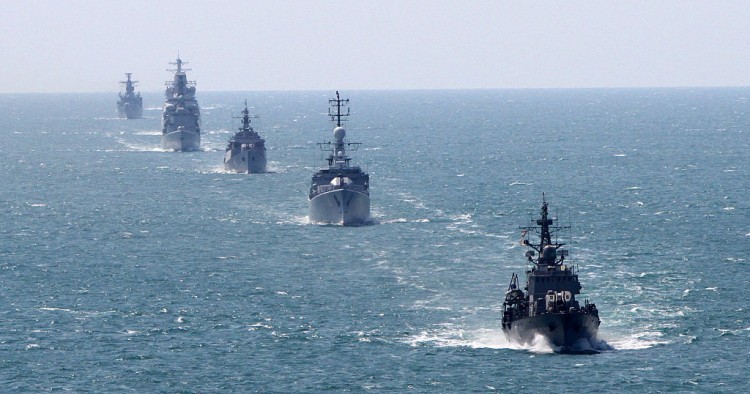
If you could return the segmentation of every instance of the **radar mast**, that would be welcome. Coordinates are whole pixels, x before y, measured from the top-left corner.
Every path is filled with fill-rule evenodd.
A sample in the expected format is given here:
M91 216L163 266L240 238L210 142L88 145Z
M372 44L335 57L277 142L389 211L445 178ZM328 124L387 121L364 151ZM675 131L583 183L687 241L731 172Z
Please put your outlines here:
M336 99L329 99L329 103L331 107L328 114L331 119L331 121L335 121L337 127L342 127L342 120L346 120L350 113L348 106L349 99L340 99L339 91L336 91ZM346 108L346 113L342 113L342 109ZM335 109L335 113L331 113L331 109Z
M540 212L541 217L536 220L536 226L519 227L523 230L522 238L522 245L526 246L536 251L539 255L535 263L539 265L551 265L562 264L568 251L560 249L559 253L555 252L560 248L566 244L552 241L552 234L556 233L557 231L570 228L570 226L553 226L555 220L548 217L548 205L543 192L543 201ZM534 232L538 234L539 238L539 243L533 243L528 240L528 232ZM527 252L528 261L533 261L533 252Z
M134 91L135 85L140 82L139 81L135 81L131 79L131 77L132 73L125 73L127 80L125 81L120 81L120 83L125 85L126 93L133 93Z

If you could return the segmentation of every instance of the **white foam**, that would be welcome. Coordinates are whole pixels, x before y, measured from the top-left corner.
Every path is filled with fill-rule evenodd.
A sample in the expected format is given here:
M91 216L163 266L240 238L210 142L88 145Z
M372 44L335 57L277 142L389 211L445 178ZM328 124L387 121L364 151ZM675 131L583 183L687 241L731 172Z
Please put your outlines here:
M158 130L142 130L144 131L140 131L133 133L134 135L149 136L160 136L162 135L162 131Z
M69 312L73 312L73 310L64 308L46 307L41 307L40 310L47 311L58 311Z
M526 350L533 353L542 354L548 354L560 350L550 343L547 338L541 335L536 335L530 344L521 344L507 339L501 329L495 330L482 330L475 333L469 347L476 348L507 349L522 350Z
M283 173L287 172L287 168L281 166L279 162L271 161L267 163L266 173Z
M308 216L296 216L290 215L288 216L282 217L277 220L276 224L287 225L289 224L294 225L308 225L312 224Z
M664 341L650 340L645 340L631 337L617 340L611 340L609 344L613 349L620 350L638 350L650 348L657 345L661 344L665 344L669 342Z
M225 168L223 165L215 165L210 167L202 169L203 170L198 170L199 173L204 174L237 174L236 172L227 170Z
M449 323L441 326L439 330L429 331L423 331L407 339L406 343L412 346L430 345L438 347L466 347L478 349L501 349L522 350L537 354L548 354L558 352L562 349L553 345L543 335L536 335L531 343L521 344L507 339L501 328L493 329L464 330ZM665 342L653 340L646 340L633 336L614 342L615 346L602 339L581 339L573 345L571 351L586 353L619 350L643 349Z
M126 141L120 138L117 138L117 142L121 144L125 147L127 151L142 152L166 152L172 150L167 150L162 148L162 147L157 145L143 144L134 143Z

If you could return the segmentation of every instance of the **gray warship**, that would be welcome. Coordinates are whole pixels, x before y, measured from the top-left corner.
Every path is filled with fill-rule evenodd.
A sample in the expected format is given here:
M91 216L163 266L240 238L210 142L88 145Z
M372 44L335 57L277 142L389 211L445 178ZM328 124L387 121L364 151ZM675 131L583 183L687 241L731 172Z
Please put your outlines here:
M242 126L236 134L230 138L224 158L224 162L225 170L241 173L261 173L266 172L267 161L266 156L265 140L251 127L251 118L247 106L247 101L245 101L245 107L241 114Z
M135 86L138 82L131 79L132 73L124 73L127 77L126 81L119 82L125 86L125 95L121 91L119 94L119 99L117 103L118 114L121 118L134 119L140 119L143 115L143 105L140 93L135 93Z
M335 142L317 143L321 150L330 152L327 160L328 166L320 169L313 175L309 193L310 221L316 223L340 224L345 226L366 224L370 219L369 175L362 171L360 167L350 165L351 160L347 155L347 150L356 150L362 143L346 142L346 131L341 122L349 116L348 99L342 100L337 90L335 99L330 100L329 116L336 125L333 132ZM346 113L341 112L346 106Z
M200 111L195 95L195 81L188 81L185 71L190 71L182 66L187 63L182 61L178 55L176 62L169 63L177 67L166 71L174 71L174 79L165 83L166 87L165 94L166 99L163 108L162 127L162 147L169 150L180 151L195 151L200 149L201 138L200 123Z
M578 276L576 268L564 262L568 251L560 248L565 244L551 241L553 233L569 227L553 226L554 220L549 218L547 201L543 198L540 219L536 220L536 226L522 227L522 244L528 247L526 257L531 268L526 271L526 287L521 291L517 274L513 273L503 305L502 329L508 340L521 344L532 344L539 335L546 339L557 353L596 353L596 339L600 321L596 305L585 300L582 306L575 298L582 288ZM535 233L539 239L539 243L532 243L529 239L530 233Z

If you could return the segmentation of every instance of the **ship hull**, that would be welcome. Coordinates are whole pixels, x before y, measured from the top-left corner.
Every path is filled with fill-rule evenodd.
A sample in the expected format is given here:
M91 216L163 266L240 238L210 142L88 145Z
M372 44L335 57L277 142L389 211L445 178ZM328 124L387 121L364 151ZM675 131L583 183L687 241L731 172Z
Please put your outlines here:
M596 316L585 313L548 313L516 320L504 326L503 330L507 338L512 341L524 345L531 345L540 336L544 338L560 353L586 353L597 352L591 346L596 340L600 320Z
M261 148L257 148L253 149L243 149L239 151L235 150L228 150L225 155L224 162L225 170L240 173L262 173L266 172L267 161L265 149Z
M321 223L338 224L346 226L354 226L364 224L370 220L370 198L367 194L347 189L336 189L331 191L319 194L314 197L310 200L310 221L316 223Z
M142 108L141 107L129 108L126 107L124 111L125 117L128 119L141 119L143 116Z
M129 104L125 104L119 108L119 115L121 118L132 119L141 119L143 116L142 107L138 106L134 104L133 105Z
M201 138L199 133L186 130L177 130L175 131L169 132L162 135L162 146L164 150L185 151L196 151L200 149Z
M143 114L142 106L138 103L135 102L131 103L125 103L119 107L120 117L124 117L128 119L141 119Z

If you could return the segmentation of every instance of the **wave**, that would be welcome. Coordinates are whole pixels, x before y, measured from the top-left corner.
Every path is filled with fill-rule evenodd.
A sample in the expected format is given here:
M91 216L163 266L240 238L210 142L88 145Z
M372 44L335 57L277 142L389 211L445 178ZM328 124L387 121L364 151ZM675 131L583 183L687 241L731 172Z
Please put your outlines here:
M204 142L201 144L200 151L203 152L213 152L224 151L225 149L223 146L223 144L219 146L213 143L208 143Z
M472 330L468 330L449 324L443 324L439 329L422 331L408 338L404 342L412 346L459 347L464 347L476 349L498 349L521 350L539 354L547 354L559 352L560 348L553 345L544 337L540 335L536 336L530 344L521 344L508 340L500 328L496 329L485 328ZM640 350L670 343L669 341L660 338L662 334L651 332L642 332L623 337L612 338L607 335L601 335L597 338L592 340L584 339L579 340L573 347L572 351L582 353L612 351Z
M221 165L214 165L207 168L199 169L197 171L198 173L203 174L237 174L236 172L232 171L226 170L223 164Z
M228 130L224 129L220 129L218 130L212 130L202 133L205 135L220 135L233 133L233 131Z
M609 342L614 350L638 350L647 349L655 346L667 344L670 342L659 338L662 333L644 332L630 335L625 337L612 339Z
M286 173L289 167L283 167L279 162L273 161L269 161L267 164L266 169L266 173Z
M408 339L407 342L412 346L460 347L466 347L476 349L498 349L525 350L533 353L542 354L554 353L557 349L550 345L548 341L542 336L537 336L531 344L523 345L510 341L507 339L501 329L481 329L473 331L467 331L446 325L442 329L435 332L423 331Z
M160 136L162 135L162 131L160 130L141 130L143 131L138 131L133 133L134 135L149 136Z
M122 144L126 149L126 151L139 152L165 152L172 151L163 148L159 145L144 144L125 141L124 139L118 138L115 140L120 144Z
M308 225L312 224L308 216L301 216L287 215L289 216L284 216L280 218L276 221L276 224L285 225Z

